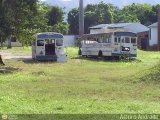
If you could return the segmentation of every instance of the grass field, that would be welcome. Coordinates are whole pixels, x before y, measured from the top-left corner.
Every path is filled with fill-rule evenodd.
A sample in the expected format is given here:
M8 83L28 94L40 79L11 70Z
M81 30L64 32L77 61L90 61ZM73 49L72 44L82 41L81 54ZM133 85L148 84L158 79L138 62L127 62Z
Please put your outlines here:
M137 60L131 62L117 61L109 61L93 59L86 59L78 58L77 54L78 48L68 48L68 54L69 58L67 63L63 64L48 62L25 62L21 61L5 60L6 68L10 71L7 73L0 73L0 113L15 114L52 114L50 113L59 114L93 114L103 114L108 113L112 114L131 113L145 113L149 114L154 113L160 114L160 79L159 75L160 59L160 52L150 52L138 51L138 55ZM13 48L13 50L4 50L16 54L29 55L31 51L30 48Z

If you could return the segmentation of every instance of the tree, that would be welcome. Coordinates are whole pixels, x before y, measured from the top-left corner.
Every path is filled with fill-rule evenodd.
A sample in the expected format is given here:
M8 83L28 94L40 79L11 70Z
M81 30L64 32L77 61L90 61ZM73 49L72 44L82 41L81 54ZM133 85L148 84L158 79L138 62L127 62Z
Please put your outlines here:
M30 33L35 30L32 29L35 29L35 22L32 22L37 12L37 6L38 0L18 0L20 1L14 0L3 0L3 11L5 11L5 17L4 15L5 22L8 26L7 27L7 33L4 29L3 30L4 33L8 35L5 36L11 38L11 37L15 37L19 38L24 36L25 33L29 38L30 36L31 35L27 33L29 32Z
M109 4L106 4L102 2L101 1L98 5L94 5L90 4L85 7L84 17L84 21L85 27L84 29L85 33L89 33L89 29L88 28L95 25L100 24L105 24L112 23L113 21L113 14L112 9ZM78 30L79 26L78 28L79 21L78 23L79 17L79 9L75 8L71 10L68 15L68 20L67 20L69 25L69 29L71 34L78 34Z
M97 6L96 11L95 9L96 15L98 17L96 17L99 24L108 24L113 23L113 14L112 9L109 4L105 4L102 0Z
M118 23L119 22L140 22L140 23L145 25L147 26L151 24L154 18L153 15L154 17L154 11L153 13L152 6L149 4L136 4L132 3L134 4L125 6L121 9L117 9L113 12L115 13L114 17L114 21Z
M67 19L69 26L69 33L72 34L77 35L79 32L79 10L76 8L72 9L71 11L69 11L68 15L68 19Z
M4 3L5 1L4 0L0 0L0 39L1 47L3 47L3 41L4 43L6 39L9 35L11 31L10 25L9 24L9 20L7 19L7 15L6 14L7 10L5 4Z
M56 32L61 33L65 35L68 34L68 24L64 22L56 24L53 26L52 25L50 31L52 32Z
M48 21L48 25L52 26L57 24L63 22L64 18L64 13L62 9L63 8L61 8L57 6L53 6L51 9L51 11L49 11L47 15Z

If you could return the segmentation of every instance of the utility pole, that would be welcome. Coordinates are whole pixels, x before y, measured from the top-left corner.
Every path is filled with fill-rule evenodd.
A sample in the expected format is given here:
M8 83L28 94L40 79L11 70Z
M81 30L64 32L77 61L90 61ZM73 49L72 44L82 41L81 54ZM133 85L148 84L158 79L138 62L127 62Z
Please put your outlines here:
M82 36L84 33L84 11L83 4L83 0L79 0L79 36Z

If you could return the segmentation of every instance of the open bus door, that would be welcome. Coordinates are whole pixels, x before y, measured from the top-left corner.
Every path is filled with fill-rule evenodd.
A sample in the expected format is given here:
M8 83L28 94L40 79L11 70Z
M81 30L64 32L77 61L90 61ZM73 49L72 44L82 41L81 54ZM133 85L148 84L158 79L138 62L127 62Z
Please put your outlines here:
M55 39L45 39L45 55L47 56L56 55L55 52Z

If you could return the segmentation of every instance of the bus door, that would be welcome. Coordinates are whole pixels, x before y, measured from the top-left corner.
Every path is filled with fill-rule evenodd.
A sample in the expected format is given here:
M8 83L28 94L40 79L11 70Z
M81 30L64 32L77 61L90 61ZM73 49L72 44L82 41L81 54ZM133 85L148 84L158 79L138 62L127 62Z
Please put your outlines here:
M135 37L131 37L131 41L132 49L131 50L132 54L137 54L137 38Z
M119 53L121 52L121 37L119 36L115 36L114 39L114 52Z
M64 54L64 48L63 43L63 39L57 39L54 41L56 41L55 45L56 44L55 46L56 48L55 52L57 56L60 55Z
M45 56L45 40L41 39L39 39L38 41L37 39L36 46L36 55L39 56Z
M45 39L45 55L50 56L55 55L55 39Z
M130 37L126 36L122 36L121 39L121 52L124 53L130 53L131 48Z

